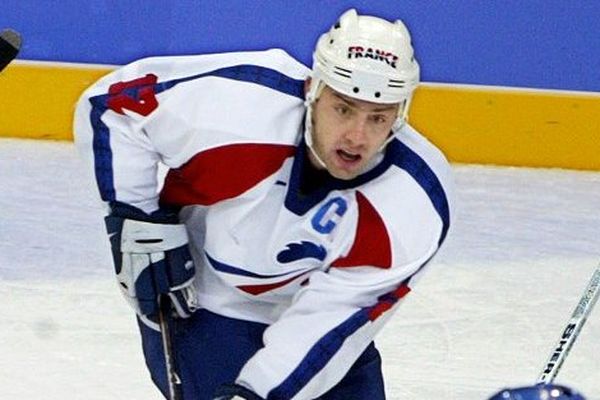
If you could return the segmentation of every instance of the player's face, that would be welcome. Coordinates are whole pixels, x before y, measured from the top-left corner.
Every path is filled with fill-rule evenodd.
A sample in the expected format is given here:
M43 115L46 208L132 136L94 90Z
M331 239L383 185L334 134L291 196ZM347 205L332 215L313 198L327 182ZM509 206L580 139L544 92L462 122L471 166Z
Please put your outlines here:
M318 99L313 104L313 149L325 164L329 173L339 179L349 180L361 174L389 136L398 112L398 105L373 103L352 98L339 93L326 86ZM322 168L310 151L309 156L313 165Z

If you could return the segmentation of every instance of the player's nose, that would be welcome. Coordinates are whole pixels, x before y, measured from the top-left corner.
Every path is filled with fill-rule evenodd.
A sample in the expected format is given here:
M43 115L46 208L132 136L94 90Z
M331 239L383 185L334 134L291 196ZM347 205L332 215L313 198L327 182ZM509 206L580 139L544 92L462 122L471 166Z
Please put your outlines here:
M345 137L351 144L356 146L364 144L366 142L367 134L367 119L362 117L354 119L348 127Z

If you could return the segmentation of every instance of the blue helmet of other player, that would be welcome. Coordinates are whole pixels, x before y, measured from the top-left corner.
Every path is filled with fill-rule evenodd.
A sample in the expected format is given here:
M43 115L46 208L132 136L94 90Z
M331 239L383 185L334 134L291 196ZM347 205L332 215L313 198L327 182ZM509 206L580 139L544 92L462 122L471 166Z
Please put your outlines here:
M504 389L493 396L488 400L586 400L582 395L571 389L563 386L550 384L545 384L543 385L538 385L512 389Z

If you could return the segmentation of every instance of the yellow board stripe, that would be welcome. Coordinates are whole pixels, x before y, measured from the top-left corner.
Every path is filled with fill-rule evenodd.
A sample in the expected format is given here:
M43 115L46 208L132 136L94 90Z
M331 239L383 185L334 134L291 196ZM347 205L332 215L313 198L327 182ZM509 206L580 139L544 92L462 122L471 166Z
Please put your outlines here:
M87 67L65 64L39 63L15 63L8 66L0 75L0 136L10 137L44 139L65 140L72 140L72 121L75 104L82 92L99 78L113 69L109 67Z
M600 94L499 88L422 85L415 95L410 117L411 123L444 151L451 161L455 162L539 167L553 167L594 170L600 170Z
M547 91L477 86L423 84L416 92L410 114L411 123L444 151L452 162L541 167L554 167L593 170L600 170L600 93ZM72 121L75 102L83 91L100 77L113 70L115 66L89 66L79 64L18 62L9 66L0 76L0 137L12 137L61 140L72 140Z

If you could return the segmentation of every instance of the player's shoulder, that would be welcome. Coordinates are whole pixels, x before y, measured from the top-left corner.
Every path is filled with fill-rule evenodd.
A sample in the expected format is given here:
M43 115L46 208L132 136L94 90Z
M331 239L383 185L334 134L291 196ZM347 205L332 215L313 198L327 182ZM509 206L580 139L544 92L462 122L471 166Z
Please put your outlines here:
M171 85L175 83L192 82L199 82L204 78L215 77L228 78L227 82L242 81L257 83L265 87L277 86L276 89L291 94L295 97L303 97L303 82L309 76L310 70L283 50L279 49L267 50L191 55L146 57L116 68L88 87L81 96L80 101L85 103L87 99L98 96L103 96L111 91L116 83L126 86L137 85Z
M429 243L444 240L452 219L454 184L450 165L442 152L422 135L409 125L405 125L397 134L397 138L388 144L386 151L386 162L390 164L386 172L359 189L366 199L384 222L389 233L397 244L403 247L408 252L417 254L428 249Z
M401 129L395 132L395 138L387 145L383 162L387 167L386 171L368 183L364 189L368 192L382 192L395 191L399 196L413 189L425 192L429 196L433 196L435 191L443 191L445 196L452 196L454 183L450 164L442 151L410 125L405 124Z
M401 169L406 170L422 168L426 170L430 170L440 181L443 186L450 186L446 189L451 190L452 182L452 176L450 164L442 151L422 134L409 124L405 124L396 134L398 138L390 145L391 149L395 156L395 164Z
M115 82L126 82L152 74L158 82L171 81L204 74L209 74L215 71L231 70L232 78L236 74L253 67L272 71L278 74L284 75L294 80L303 81L308 75L310 70L297 60L281 49L270 49L258 51L247 51L192 55L162 56L155 56L140 59L123 66L118 67L97 81L91 88L93 92L102 93L109 86ZM235 67L240 67L237 72L231 69Z
M393 179L412 182L414 187L422 191L430 199L436 208L442 203L448 203L452 206L454 195L454 180L451 166L443 152L412 126L405 124L396 134L396 139L389 143L387 150L391 165L390 172ZM401 186L397 185L399 191Z

